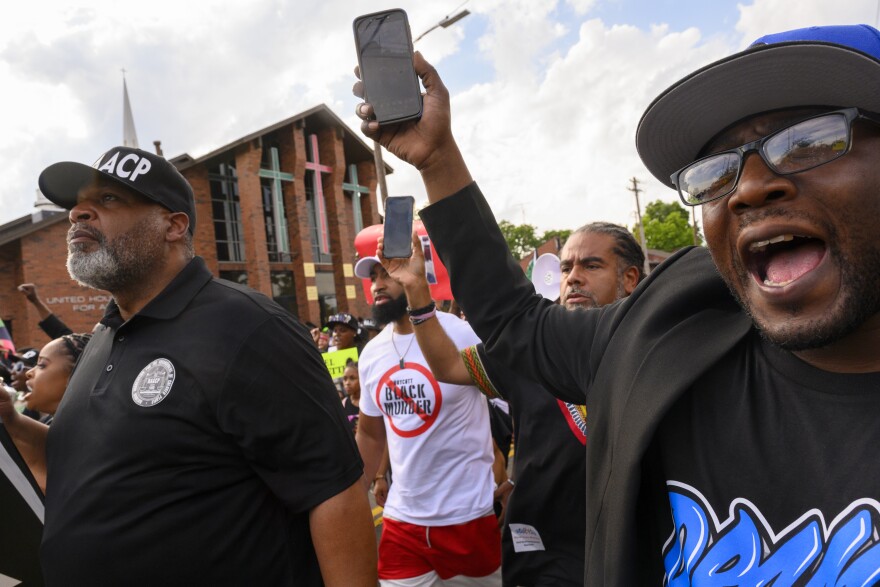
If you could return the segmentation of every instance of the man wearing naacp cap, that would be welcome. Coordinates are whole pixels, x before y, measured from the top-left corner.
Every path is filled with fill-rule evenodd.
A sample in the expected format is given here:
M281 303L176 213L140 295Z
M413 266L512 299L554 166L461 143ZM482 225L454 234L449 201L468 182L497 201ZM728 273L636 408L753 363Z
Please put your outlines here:
M451 133L448 94L435 70L419 55L413 60L427 91L422 119L380 129L368 104L358 107L365 133L420 170L432 204L420 214L449 273L457 296L489 354L568 401L587 405L586 585L874 585L880 576L880 455L880 242L876 237L880 208L880 32L868 26L810 27L766 36L742 52L704 67L671 86L650 105L638 125L636 140L643 162L658 179L677 190L686 205L702 205L707 247L681 251L656 270L627 298L604 308L569 313L538 297L508 253L489 207L476 186Z
M18 417L8 406L0 405L0 414L32 468L47 467L46 514L41 556L48 585L321 585L362 585L376 585L376 559L370 509L360 483L362 465L325 366L303 326L267 298L245 287L212 278L202 259L193 255L194 202L191 187L168 161L144 151L119 147L106 152L92 167L68 162L51 165L40 175L39 186L48 199L70 210L68 271L84 285L109 290L114 297L74 373L50 431Z

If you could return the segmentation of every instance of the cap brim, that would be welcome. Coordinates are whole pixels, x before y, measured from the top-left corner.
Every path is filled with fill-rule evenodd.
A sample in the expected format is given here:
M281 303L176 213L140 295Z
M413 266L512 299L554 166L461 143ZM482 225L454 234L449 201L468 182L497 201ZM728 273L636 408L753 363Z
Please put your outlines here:
M369 280L372 269L375 265L380 263L379 259L374 256L362 258L356 262L354 269L354 273L356 277Z
M167 208L166 204L157 200L154 196L139 189L133 185L122 181L111 174L105 173L85 164L74 162L61 162L49 166L40 175L38 181L39 189L50 201L67 210L72 209L77 203L79 190L93 182L98 178L119 185ZM190 218L190 232L193 232L192 217L188 212L187 214Z
M97 176L107 176L99 172L95 168L76 162L61 162L48 166L40 175L38 181L39 189L50 201L63 208L68 210L76 206L78 194L81 188L94 181Z
M856 107L880 113L880 61L864 53L839 45L810 41L757 46L709 65L681 80L661 94L648 108L640 121L636 135L637 150L645 166L662 183L671 186L670 175L695 160L703 147L718 133L744 118L765 112L786 108L811 106Z

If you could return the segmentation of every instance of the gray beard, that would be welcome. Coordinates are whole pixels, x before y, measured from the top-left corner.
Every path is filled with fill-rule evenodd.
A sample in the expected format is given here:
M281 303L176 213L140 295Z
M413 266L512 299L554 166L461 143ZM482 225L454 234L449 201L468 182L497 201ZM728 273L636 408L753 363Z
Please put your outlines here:
M142 283L154 273L154 268L162 259L162 242L156 237L157 225L152 216L141 220L126 233L109 242L102 233L97 233L98 249L91 252L84 250L87 245L69 245L67 268L70 276L80 284L89 287L114 292L122 291Z
M567 310L584 309L590 309L600 307L594 293L578 288L572 288L566 292L566 296L573 289L588 298L592 303L578 304L568 304L563 301L562 304ZM627 296L622 280L622 273L619 277L617 287L616 296L612 302L617 301Z
M75 280L81 285L98 289L111 290L117 283L115 276L118 272L118 263L105 247L101 246L98 250L91 253L76 249L69 251L67 262L67 268L71 278Z

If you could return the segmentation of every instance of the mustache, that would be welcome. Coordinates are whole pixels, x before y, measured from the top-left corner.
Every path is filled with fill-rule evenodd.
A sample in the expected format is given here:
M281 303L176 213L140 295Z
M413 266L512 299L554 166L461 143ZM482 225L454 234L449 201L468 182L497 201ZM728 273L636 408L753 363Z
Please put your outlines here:
M572 286L565 291L565 298L573 294L579 295L593 299L595 295L590 291L576 286Z
M72 225L68 231L66 239L68 246L76 233L86 233L91 237L95 239L98 243L103 245L106 241L104 234L98 230L83 223L77 223Z
M569 296L574 295L584 296L590 303L583 303L575 304L575 307L598 307L599 305L594 293L588 290L576 286L572 286L565 291L564 296L560 299L559 303L567 306L568 302Z

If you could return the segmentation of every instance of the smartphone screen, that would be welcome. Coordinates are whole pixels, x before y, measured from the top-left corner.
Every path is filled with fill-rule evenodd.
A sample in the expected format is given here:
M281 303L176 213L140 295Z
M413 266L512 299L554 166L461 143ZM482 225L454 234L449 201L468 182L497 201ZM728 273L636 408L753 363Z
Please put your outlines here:
M387 197L385 205L384 240L384 257L389 258L409 258L412 254L412 230L414 199L412 196Z
M374 108L376 119L380 124L404 121L420 117L422 109L422 98L418 80L412 64L413 51L406 13L402 10L396 9L360 16L353 22L361 77L364 84L365 98Z

